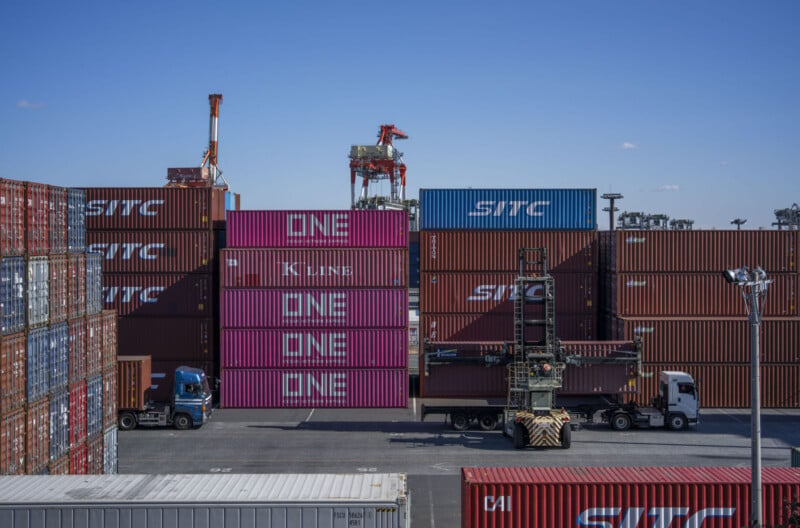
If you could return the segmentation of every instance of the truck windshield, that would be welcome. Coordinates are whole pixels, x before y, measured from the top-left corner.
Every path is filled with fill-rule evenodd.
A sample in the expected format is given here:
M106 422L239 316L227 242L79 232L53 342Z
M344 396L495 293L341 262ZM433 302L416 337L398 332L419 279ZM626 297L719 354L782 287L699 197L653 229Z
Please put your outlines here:
M211 393L210 388L208 381L206 377L204 377L203 376L201 384L202 382L203 395L207 395Z

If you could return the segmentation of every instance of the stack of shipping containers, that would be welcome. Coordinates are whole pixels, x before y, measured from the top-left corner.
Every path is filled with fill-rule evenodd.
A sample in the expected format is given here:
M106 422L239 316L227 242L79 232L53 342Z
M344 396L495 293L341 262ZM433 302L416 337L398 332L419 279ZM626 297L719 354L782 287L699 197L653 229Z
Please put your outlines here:
M750 407L750 329L741 288L725 281L722 270L761 266L771 280L763 307L760 346L762 406L775 408L800 406L800 318L798 314L798 256L800 236L797 231L749 230L655 231L621 230L601 235L602 274L606 336L611 339L631 339L638 336L643 339L643 365L646 371L686 370L699 381L703 407ZM655 396L657 376L642 379L644 399Z
M227 214L227 248L221 252L221 404L225 407L406 407L408 398L408 214L404 211L238 211Z
M481 357L502 354L503 343L513 339L513 299L516 294L515 279L519 272L518 247L547 248L549 272L555 277L557 335L563 340L597 340L597 271L596 190L589 189L422 189L420 193L420 337L427 345L421 345L421 395L427 397L503 397L506 391L505 367L482 364ZM523 293L535 299L539 292L529 291ZM527 339L534 340L542 337L529 335Z
M116 416L115 370L110 369L108 388L100 384L103 361L113 362L116 354L114 347L103 348L104 327L95 322L107 320L107 331L114 334L116 327L115 313L101 313L100 296L101 270L99 256L86 253L84 206L84 191L31 182L0 180L0 252L0 316L2 323L0 368L0 474L96 474L116 472L115 416L105 429L102 420L102 405L112 406Z
M151 398L167 402L171 388L169 381L175 368L184 365L203 369L212 380L218 377L218 350L216 328L218 286L216 278L216 254L223 243L225 210L236 205L239 196L216 188L86 188L86 215L88 250L100 253L103 264L102 305L119 313L118 355L150 355L152 359L153 382Z

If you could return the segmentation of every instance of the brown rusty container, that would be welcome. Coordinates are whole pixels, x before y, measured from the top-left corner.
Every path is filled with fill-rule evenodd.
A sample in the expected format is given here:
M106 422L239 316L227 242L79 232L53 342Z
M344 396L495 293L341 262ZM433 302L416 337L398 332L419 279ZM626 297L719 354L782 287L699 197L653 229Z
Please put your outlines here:
M225 190L210 188L122 187L118 188L86 188L86 223L87 233L100 230L181 230L188 229L209 230L213 228L216 222L223 222L225 218Z
M68 192L66 188L55 186L49 186L49 222L50 254L65 254L68 250Z
M745 266L752 267L761 266L768 274L798 272L798 235L796 231L757 230L744 230L740 231L692 230L688 231L615 231L610 250L609 269L618 272L704 272L719 273L723 270Z
M25 408L8 414L0 414L0 475L20 475L25 474L26 444L26 418L27 414Z
M59 255L50 255L48 268L49 274L49 321L51 324L67 320L69 304L69 266L68 257L64 254Z
M66 453L60 457L56 459L51 459L48 465L48 475L68 475L70 470L70 458L69 453Z
M111 370L115 369L117 355L118 341L118 316L116 311L112 310L103 310L101 313L103 333L102 358L102 367L103 371Z
M86 314L86 259L85 254L68 254L68 305L67 309L68 319L72 319L82 317Z
M431 314L423 313L420 318L419 330L421 339L428 339L432 341L510 341L514 339L512 314L455 314L451 313L443 314ZM591 341L597 339L596 324L596 319L594 315L579 314L556 314L556 335L565 340L582 340ZM526 331L526 340L535 341L543 338L543 333L541 327L528 327Z
M211 274L177 274L169 273L147 274L104 273L102 277L103 285L103 309L117 311L120 316L143 316L147 317L172 316L209 317L213 316L213 303L215 291L213 285L213 278Z
M85 317L80 317L69 321L68 325L69 329L69 384L71 385L86 378L86 348L87 344L86 333L86 321Z
M88 438L86 442L87 450L87 468L86 473L92 475L98 475L103 474L103 435L97 435L96 437Z
M26 381L27 377L26 358L26 333L19 333L1 337L0 342L0 416L8 415L17 410L24 408L26 401Z
M27 404L26 423L26 451L25 466L27 474L38 474L46 468L49 461L50 445L50 413L49 396Z
M101 313L86 316L86 376L87 378L101 373L103 365L103 321Z
M25 229L26 253L30 256L44 256L50 254L50 216L49 185L40 183L25 182Z
M213 318L165 317L123 317L118 320L118 355L137 355L144 351L151 355L154 363L158 361L187 361L216 363L215 325Z
M212 273L214 256L214 234L210 231L202 230L154 230L132 231L110 230L100 231L90 229L87 233L87 242L88 250L103 254L103 273Z
M518 252L519 247L535 248L542 247L547 248L548 264L550 272L561 272L596 273L598 268L597 231L460 231L421 231L420 236L420 270L425 271L519 271Z
M0 178L0 256L15 256L24 254L26 241L25 218L26 210L25 187L23 182Z
M119 410L131 409L136 410L142 410L148 398L147 392L151 384L151 358L148 354L147 356L118 356L118 374L117 379L118 393L119 397L117 406Z
M505 398L507 391L507 370L505 366L460 365L435 365L427 367L424 375L422 368L423 358L421 358L420 383L420 396L427 398Z

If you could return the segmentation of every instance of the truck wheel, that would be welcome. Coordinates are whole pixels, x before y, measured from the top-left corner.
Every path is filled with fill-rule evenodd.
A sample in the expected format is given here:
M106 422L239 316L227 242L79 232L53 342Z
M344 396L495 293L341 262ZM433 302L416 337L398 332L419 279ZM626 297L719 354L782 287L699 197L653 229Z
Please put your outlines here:
M523 449L527 445L526 438L526 432L524 426L519 423L514 424L513 441L513 445L515 449Z
M479 421L480 428L485 431L492 431L496 429L497 423L497 416L494 414L484 414L480 416Z
M128 412L124 412L119 414L118 421L120 430L131 430L135 428L137 424L136 419L133 413Z
M631 426L631 417L624 413L617 413L612 416L610 423L612 429L619 431L623 431L628 430Z
M179 414L174 417L174 426L176 429L183 430L190 429L192 425L192 421L191 417L185 414Z
M459 431L463 431L469 429L470 421L466 414L459 413L455 413L451 415L451 422L453 429Z
M561 445L562 449L569 449L571 446L571 428L569 424L564 424L561 429L560 435Z
M685 417L681 414L673 414L669 416L668 423L668 427L673 430L679 430L687 428L687 421Z

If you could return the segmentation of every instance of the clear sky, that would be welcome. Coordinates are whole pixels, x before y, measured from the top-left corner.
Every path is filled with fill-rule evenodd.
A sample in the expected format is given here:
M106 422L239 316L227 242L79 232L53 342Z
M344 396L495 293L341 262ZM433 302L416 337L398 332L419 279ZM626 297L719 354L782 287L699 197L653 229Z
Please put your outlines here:
M162 186L167 168L198 165L208 142L208 94L221 92L219 166L246 209L345 209L350 207L349 149L352 144L375 144L380 124L394 124L410 136L398 144L408 168L408 198L417 198L419 188L499 187L588 188L624 194L618 208L695 220L695 228L729 229L733 217L747 218L745 228L772 227L774 211L800 201L800 1L740 1L556 0L355 2L309 1L50 2L5 0L0 15L0 177L69 186ZM599 200L599 227L608 228L607 202ZM372 188L387 195L388 183Z

